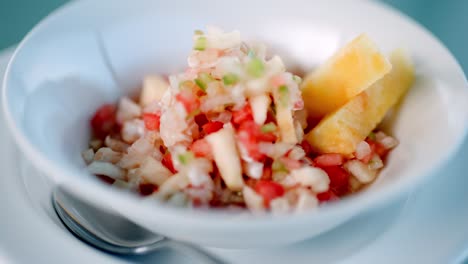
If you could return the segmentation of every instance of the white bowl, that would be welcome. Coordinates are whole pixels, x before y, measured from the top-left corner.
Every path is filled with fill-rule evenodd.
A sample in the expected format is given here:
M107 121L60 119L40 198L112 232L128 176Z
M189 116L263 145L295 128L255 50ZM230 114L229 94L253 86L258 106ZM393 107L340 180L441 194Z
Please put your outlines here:
M48 17L35 28L18 47L8 67L3 89L3 105L7 122L18 145L34 165L59 184L64 185L81 197L99 206L114 210L149 229L167 236L199 244L223 247L273 246L303 240L335 227L359 213L392 201L418 186L453 156L463 140L467 130L468 112L468 92L466 80L460 67L448 50L427 31L401 14L376 2L352 1L308 1L292 0L284 2L238 0L234 2L200 0L195 2L183 1L97 1L88 0L73 2ZM291 64L309 68L320 63L348 40L362 32L367 32L385 52L398 47L408 48L416 62L417 81L403 103L397 118L391 121L390 131L402 142L389 158L387 166L371 187L356 195L303 214L276 216L267 215L259 216L213 211L205 212L174 208L155 203L144 202L136 196L110 188L85 171L80 153L86 147L89 136L88 120L97 107L106 102L111 102L138 85L145 74L153 72L170 73L180 69L186 64L185 58L191 47L191 35L194 29L204 28L207 24L219 25L227 30L239 29L245 37L265 41Z

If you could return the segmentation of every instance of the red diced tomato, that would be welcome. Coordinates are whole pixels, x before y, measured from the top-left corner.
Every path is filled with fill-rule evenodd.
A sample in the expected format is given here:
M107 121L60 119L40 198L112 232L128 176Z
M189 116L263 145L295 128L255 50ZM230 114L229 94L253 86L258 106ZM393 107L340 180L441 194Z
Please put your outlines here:
M340 154L328 153L330 154L323 154L319 156L318 156L314 159L314 163L319 167L335 166L342 165L344 161L344 157Z
M300 144L306 155L308 155L312 153L313 149L309 142L307 140L303 140Z
M233 111L232 116L232 121L233 123L238 125L248 120L253 120L253 117L251 108L249 104L246 104L243 108L237 111Z
M272 178L272 168L270 167L265 167L263 171L263 173L261 177L261 180L271 180Z
M161 161L164 166L169 169L172 173L176 173L177 172L174 167L171 155L168 151L163 157L162 161Z
M272 132L265 133L261 131L261 126L257 124L252 120L247 120L242 123L239 128L239 131L245 131L254 137L256 141L274 142L276 139L276 135Z
M145 125L146 129L151 130L159 130L160 126L160 114L145 113L144 115L143 113L143 118Z
M203 206L203 202L198 198L194 197L196 198L192 198L192 206L196 208L198 208L202 206Z
M97 138L103 139L113 131L117 128L116 113L116 106L109 104L105 104L98 109L92 118L90 123L94 134Z
M198 157L203 157L209 159L213 159L213 156L211 147L209 143L204 139L200 139L196 141L191 145L190 150Z
M258 140L260 141L271 142L275 142L277 138L277 136L272 132L265 133L260 131L260 134L257 135Z
M200 108L200 101L198 97L189 91L182 91L176 95L176 100L183 104L188 114L192 113Z
M194 119L195 123L200 127L201 127L207 123L209 122L205 114L199 114L194 117Z
M139 185L139 193L144 196L146 196L150 195L154 192L158 190L158 187L155 185L147 183L144 183Z
M326 202L339 200L339 196L336 195L332 190L328 190L328 191L317 194L317 198L321 203Z
M249 156L253 159L257 161L261 161L265 156L264 154L259 151L258 142L256 138L251 134L244 130L242 130L238 132L237 137L238 139L246 150Z
M328 175L330 179L330 188L340 195L345 193L347 191L349 180L349 174L344 169L339 166L328 166L322 168Z
M216 132L221 129L223 128L224 124L222 122L216 121L211 121L202 126L203 131L207 134L210 134Z
M254 190L264 198L265 206L269 208L270 201L278 197L280 197L284 195L285 191L282 185L272 181L258 181L255 186Z

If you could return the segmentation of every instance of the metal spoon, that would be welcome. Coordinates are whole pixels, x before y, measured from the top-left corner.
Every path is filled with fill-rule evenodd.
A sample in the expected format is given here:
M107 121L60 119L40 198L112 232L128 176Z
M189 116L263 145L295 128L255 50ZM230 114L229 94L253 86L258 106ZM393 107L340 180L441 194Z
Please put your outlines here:
M95 247L110 253L118 254L122 255L127 254L145 254L163 248L169 248L177 250L191 257L198 258L201 263L224 263L226 262L206 252L197 246L177 241L171 240L161 235L153 233L118 215L98 209L78 199L60 187L56 187L53 192L52 197L52 204L58 216L67 228L76 236L85 242Z

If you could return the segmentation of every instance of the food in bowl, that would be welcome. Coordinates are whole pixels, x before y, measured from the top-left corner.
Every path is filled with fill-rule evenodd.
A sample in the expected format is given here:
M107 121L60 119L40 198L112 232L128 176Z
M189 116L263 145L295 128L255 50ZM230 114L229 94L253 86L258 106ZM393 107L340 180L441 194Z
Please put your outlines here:
M398 144L398 140L375 128L411 86L414 76L411 61L403 52L395 51L388 60L366 35L361 35L341 49L319 68L302 78L287 71L280 56L268 57L264 44L242 42L239 31L225 32L216 28L208 28L207 32L195 31L193 49L188 58L188 68L183 72L168 76L146 76L138 97L122 97L117 104L106 104L100 107L91 119L93 135L89 149L83 152L83 157L90 172L114 185L179 206L238 208L247 208L252 211L270 211L280 213L305 210L318 207L320 203L337 200L361 189L372 182L383 167L386 155Z

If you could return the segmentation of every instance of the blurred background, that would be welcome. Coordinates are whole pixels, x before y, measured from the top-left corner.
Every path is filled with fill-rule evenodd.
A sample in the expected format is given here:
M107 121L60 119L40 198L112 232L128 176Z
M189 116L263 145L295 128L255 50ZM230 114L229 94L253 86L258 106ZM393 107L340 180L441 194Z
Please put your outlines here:
M384 2L405 13L433 32L440 39L441 39L457 58L464 69L465 73L468 73L468 34L465 33L468 26L468 0L448 0L444 1L438 0L381 0ZM11 46L18 42L37 22L53 10L69 1L65 0L0 0L0 50Z

